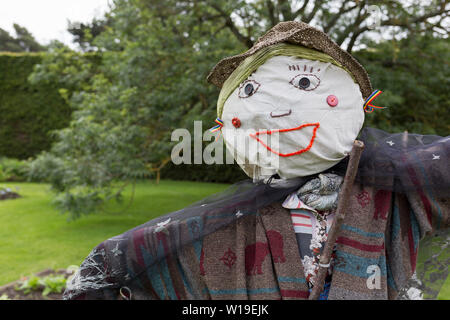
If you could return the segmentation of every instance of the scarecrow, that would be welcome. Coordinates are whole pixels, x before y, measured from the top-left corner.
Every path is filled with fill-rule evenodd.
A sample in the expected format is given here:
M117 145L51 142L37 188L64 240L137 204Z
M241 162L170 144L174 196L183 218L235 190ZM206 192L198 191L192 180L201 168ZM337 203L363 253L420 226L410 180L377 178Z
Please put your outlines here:
M324 33L302 22L283 22L272 28L247 52L221 60L210 73L208 80L221 88L217 106L217 126L212 129L220 132L228 149L251 180L237 183L224 192L210 197L188 207L153 220L101 243L90 253L68 285L65 299L369 299L395 299L415 271L419 240L436 230L448 228L450 207L448 202L449 182L448 156L450 149L449 138L408 134L391 134L375 129L364 129L361 133L365 115L380 107L371 104L381 91L373 91L366 71L351 55L344 51Z

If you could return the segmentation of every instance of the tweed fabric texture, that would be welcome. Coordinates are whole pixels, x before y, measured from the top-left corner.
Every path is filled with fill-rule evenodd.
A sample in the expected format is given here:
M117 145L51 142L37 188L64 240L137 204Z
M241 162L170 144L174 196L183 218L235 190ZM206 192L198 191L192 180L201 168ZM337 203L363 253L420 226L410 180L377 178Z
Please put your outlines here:
M120 299L127 296L134 299L306 299L309 293L306 288L306 281L290 214L271 194L278 193L281 183L275 181L268 194L260 191L259 186L248 190L259 195L256 202L263 203L260 207L248 206L252 195L239 188L245 195L245 199L218 198L222 204L202 211L202 206L191 207L195 214L184 216L163 216L103 242L93 249L67 286L64 299ZM450 203L448 194L442 194L440 188L429 188L431 181L449 180L444 161L441 166L432 156L436 149L428 150L428 161L417 161L418 147L412 154L406 153L402 158L402 175L391 175L392 182L383 185L401 184L410 186L405 193L354 182L349 200L350 207L347 211L337 239L329 299L395 299L415 271L420 240L438 229L448 231L450 220ZM285 197L307 182L289 183ZM439 148L439 153L444 158L444 148ZM426 158L425 152L419 159Z
M113 254L114 238L104 242L95 249L99 253L96 263L106 272L113 269L113 264L126 263L129 275L135 279L127 285L134 299L307 299L309 295L289 210L282 207L280 203L273 203L254 214L245 216L195 242L167 255L158 264L151 260L173 247L179 240L192 232L192 226L187 223L172 225L168 236L166 231L141 230L128 235L128 246L122 260ZM422 191L405 195L354 184L350 200L350 206L338 237L329 299L395 299L415 270L420 239L437 228L448 228L450 207L447 199L436 198L433 194ZM99 290L91 290L70 298L75 299L121 299L120 288L113 286ZM378 283L374 286L367 285L371 276L370 267L375 265L378 272ZM111 277L112 285L115 278Z
M339 47L330 37L323 32L303 22L290 21L288 22L281 22L268 31L265 35L259 38L252 48L241 54L222 59L211 71L207 78L209 82L221 88L223 84L244 59L252 55L261 49L272 45L284 42L299 45L317 50L328 55L348 69L359 85L363 98L369 97L373 90L367 73L360 63L354 57L344 50Z

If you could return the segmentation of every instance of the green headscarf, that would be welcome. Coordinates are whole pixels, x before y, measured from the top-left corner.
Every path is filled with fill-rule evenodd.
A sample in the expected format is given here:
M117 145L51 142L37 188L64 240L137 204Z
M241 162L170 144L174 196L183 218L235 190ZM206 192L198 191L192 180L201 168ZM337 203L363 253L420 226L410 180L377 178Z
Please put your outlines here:
M353 78L353 75L344 67L327 54L320 52L316 50L296 45L285 43L281 43L263 48L259 50L254 54L246 58L233 72L224 83L218 98L217 107L217 114L219 118L221 118L224 105L225 102L234 90L256 70L260 66L264 64L269 59L277 55L290 56L311 60L315 60L328 63L331 63L347 71Z

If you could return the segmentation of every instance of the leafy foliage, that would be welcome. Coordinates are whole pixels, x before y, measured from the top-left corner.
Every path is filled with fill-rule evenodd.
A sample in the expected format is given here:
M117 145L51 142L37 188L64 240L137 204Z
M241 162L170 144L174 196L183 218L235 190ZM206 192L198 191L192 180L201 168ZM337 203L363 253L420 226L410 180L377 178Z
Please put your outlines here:
M26 181L28 173L28 163L27 161L8 158L0 158L0 182L4 182L6 181L13 182Z
M19 282L18 287L17 285L15 290L22 291L26 294L30 293L31 291L35 291L42 290L42 294L44 297L51 293L61 293L65 289L66 283L66 279L64 275L48 275L50 276L41 277L35 276L31 276Z
M227 1L205 0L167 0L163 1L143 0L141 1L146 7L159 9L162 16L166 11L166 6L196 19L200 25L211 23L216 27L225 28L239 41L249 49L259 36L279 22L296 20L305 22L315 26L331 36L338 44L343 46L350 53L368 33L384 36L385 32L402 33L405 37L430 32L439 37L447 38L450 30L445 22L449 15L448 0L426 0L401 1L379 0L374 1L364 0L332 0L328 1L318 0L304 0L300 1L282 0L231 0ZM375 18L371 12L371 8L374 4L380 12L378 27L373 28L372 24Z
M376 45L368 43L371 49L356 52L356 56L366 68L370 76L374 88L382 89L383 93L376 101L375 105L383 106L388 108L366 116L366 126L376 127L391 132L408 131L413 133L434 134L445 136L450 133L450 97L447 92L450 85L450 45L448 41L438 39L428 36L403 39L399 41L392 40Z
M175 165L171 162L161 170L161 177L165 179L178 180L183 180L207 182L232 183L249 178L237 164L230 165L224 164L206 165L208 164L185 164Z
M218 91L211 86L202 85L212 65L224 55L233 53L239 45L233 38L226 34L218 36L219 42L211 38L206 26L200 27L191 18L173 14L172 8L167 7L167 16L161 18L159 9L154 11L141 7L140 1L116 1L115 16L111 27L95 39L94 45L102 49L101 62L98 73L84 57L79 56L74 62L66 58L67 48L53 48L50 55L32 77L35 82L61 78L59 90L67 93L68 100L73 109L72 120L67 128L57 131L58 142L54 144L50 153L42 153L31 166L31 178L45 177L59 193L58 202L63 210L68 210L76 217L91 210L111 198L120 199L122 187L138 179L158 175L162 167L170 160L171 132L178 127L193 127L192 119L213 119L215 111L215 102Z
M13 52L38 52L46 50L45 46L43 46L37 42L30 32L24 27L17 24L12 24L15 31L15 37L10 35L6 30L0 28L0 51Z
M67 126L70 118L71 110L59 93L55 83L50 81L37 84L28 83L27 78L32 72L35 65L41 63L44 54L2 53L0 57L0 156L14 158L25 159L34 155L43 150L48 150L54 139L47 132Z
M169 162L172 145L170 133L176 128L188 128L192 132L193 120L203 120L210 124L215 117L215 105L219 90L205 82L206 75L220 59L246 50L266 30L279 21L300 19L322 28L341 45L349 49L367 47L355 53L371 73L375 87L385 92L376 103L388 106L388 110L368 116L368 123L389 131L409 129L421 133L437 133L445 135L448 129L447 115L437 105L449 103L446 92L448 69L433 59L419 60L420 52L433 57L435 49L444 54L447 47L439 38L440 25L431 23L429 19L445 17L448 13L442 1L431 1L420 7L417 1L408 2L376 1L384 14L379 30L368 30L368 1L251 1L237 0L222 2L207 0L198 1L152 0L115 0L100 29L94 23L77 29L85 47L97 50L94 60L60 45L52 45L49 54L37 68L32 77L33 83L56 81L60 92L74 111L69 125L55 133L57 141L49 152L42 153L30 166L31 177L48 180L58 194L57 201L63 211L69 211L74 218L94 210L113 197L120 200L123 188L138 179L163 175L173 178L189 176L193 179L219 181L238 179L237 166L215 171L202 166L164 168ZM385 36L391 30L402 31L407 40L389 42ZM368 41L368 34L381 35L384 40L378 43ZM438 76L429 82L421 80L436 71ZM429 106L432 117L427 114L423 105ZM95 36L88 34L97 29Z
M80 48L84 51L95 51L95 48L91 46L92 41L105 30L109 20L105 20L94 18L92 22L87 23L77 22L70 22L68 27L68 31L74 36L74 42L78 44Z

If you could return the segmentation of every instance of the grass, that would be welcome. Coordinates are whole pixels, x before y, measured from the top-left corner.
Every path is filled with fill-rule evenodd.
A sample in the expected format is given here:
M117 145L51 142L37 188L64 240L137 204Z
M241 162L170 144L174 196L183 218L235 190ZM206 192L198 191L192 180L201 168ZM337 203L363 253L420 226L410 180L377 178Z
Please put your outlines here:
M127 205L126 200L123 205L112 203L108 206L108 210L118 213L109 213L101 212L83 217L77 220L68 222L67 215L62 215L51 203L53 196L49 191L49 186L45 184L29 183L4 183L0 184L13 190L17 187L22 198L11 200L0 201L0 286L24 276L50 268L66 268L70 265L79 265L96 245L109 238L163 214L180 209L213 193L225 190L227 184L163 181L157 186L151 181L136 184L135 197L132 205L128 210L122 211ZM131 192L129 188L125 192L125 200L129 199Z
M446 281L443 285L438 297L439 300L450 300L450 277L447 277Z
M211 194L224 190L228 186L224 184L172 181L162 181L156 186L153 181L141 182L136 185L135 196L132 206L126 210L122 210L128 205L126 200L122 206L116 203L109 203L108 209L111 213L100 212L86 216L74 221L67 222L67 215L61 215L51 203L53 197L48 185L33 183L0 183L0 186L8 187L14 190L18 187L21 198L12 200L0 201L0 286L7 283L43 270L49 268L66 268L70 265L79 265L94 247L102 241L168 212L180 209ZM439 295L439 299L450 299L450 277L448 277ZM128 189L125 192L125 200L129 199L132 190Z

